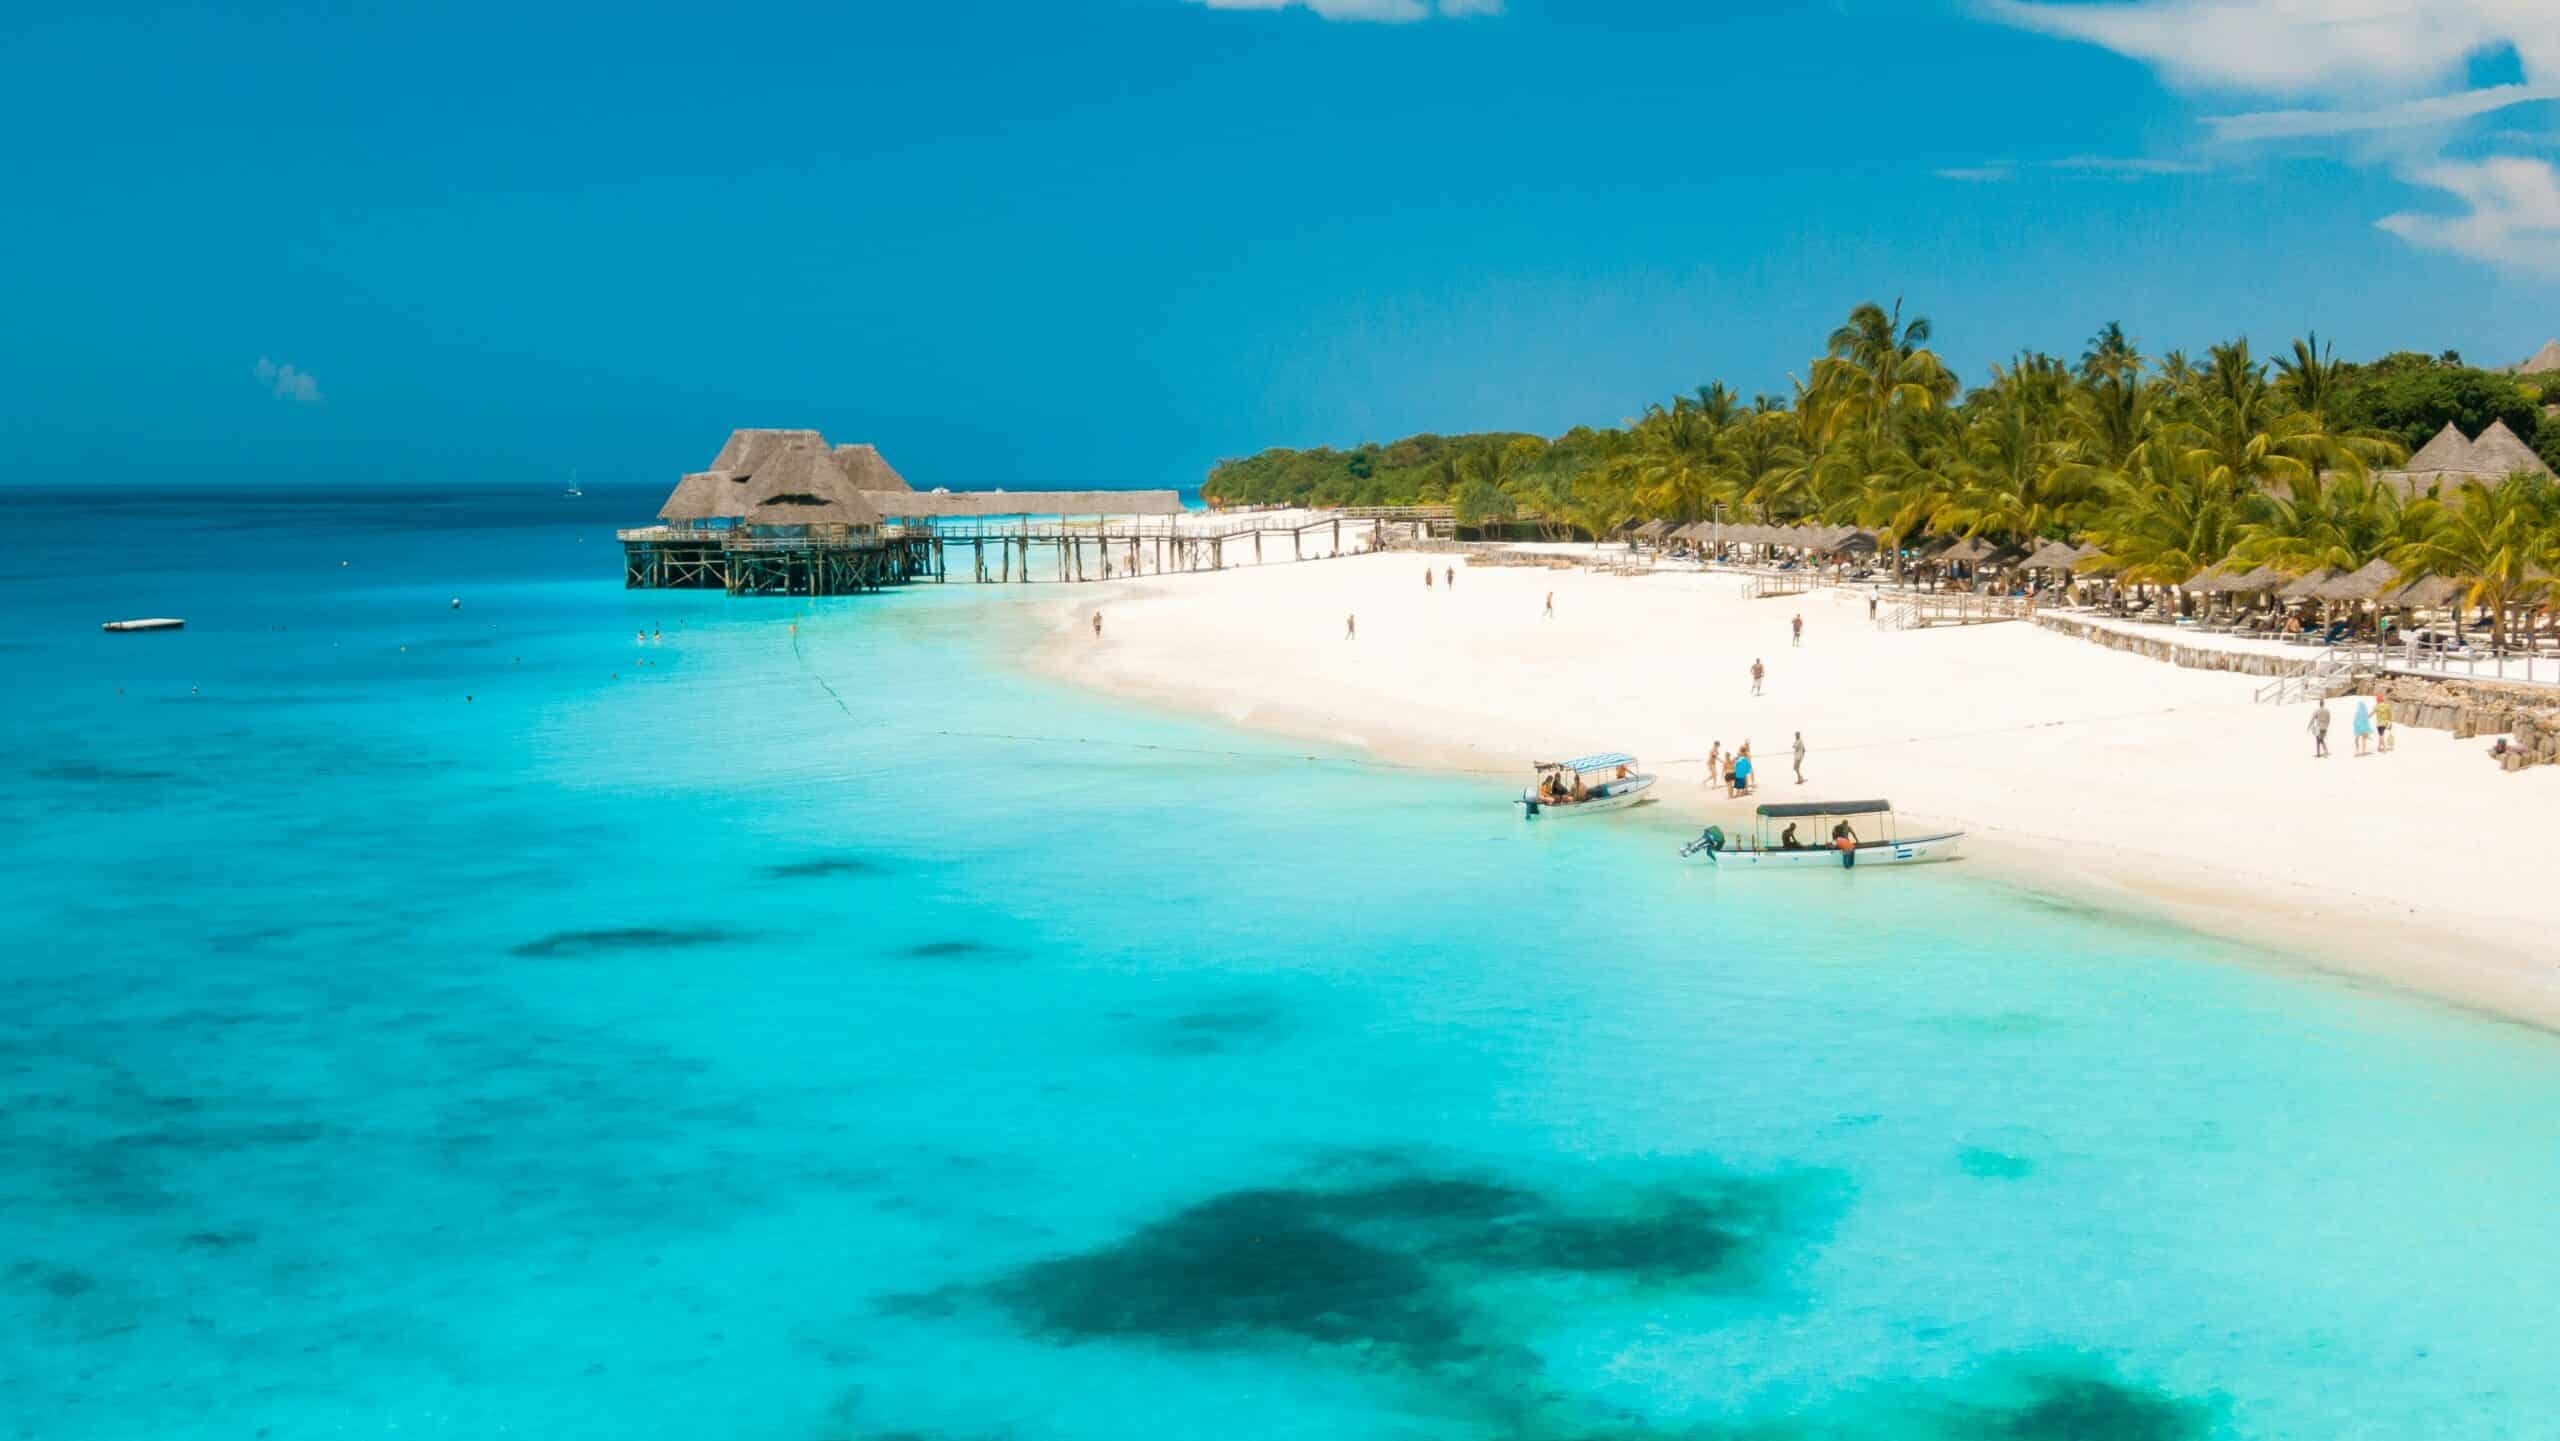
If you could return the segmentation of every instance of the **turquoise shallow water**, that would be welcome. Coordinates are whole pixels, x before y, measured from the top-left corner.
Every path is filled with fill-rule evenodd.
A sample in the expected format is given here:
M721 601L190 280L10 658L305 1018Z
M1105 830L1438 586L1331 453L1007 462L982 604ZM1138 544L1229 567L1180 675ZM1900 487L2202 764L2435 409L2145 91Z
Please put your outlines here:
M0 659L18 679L1 785L9 1006L0 1011L0 1435L32 1437L1230 1437L2387 1438L2560 1436L2560 1041L1995 885L1958 868L1741 880L1675 867L1665 822L1523 826L1488 785L1291 760L1279 744L1096 701L1005 663L1023 597L959 587L814 606L620 591L609 525L652 499L598 492L582 503L468 492L349 501L148 494L58 510L13 496L12 525L74 542L13 555L0 579ZM186 614L183 635L102 637L106 616ZM1242 757L986 739L994 731L1249 753Z

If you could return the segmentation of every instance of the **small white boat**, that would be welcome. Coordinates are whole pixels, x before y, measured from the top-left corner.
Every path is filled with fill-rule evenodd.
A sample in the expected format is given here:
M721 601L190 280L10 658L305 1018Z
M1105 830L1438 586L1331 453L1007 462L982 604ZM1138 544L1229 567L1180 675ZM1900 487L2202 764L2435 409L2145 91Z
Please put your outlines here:
M1748 843L1712 825L1680 852L1683 858L1702 854L1719 867L1766 868L1845 868L1937 862L1955 859L1964 832L1957 831L1902 838L1889 800L1857 801L1769 804L1758 807L1755 834ZM1875 834L1860 834L1861 825Z
M1601 753L1563 762L1538 762L1535 783L1518 798L1526 817L1577 815L1624 809L1644 802L1657 777L1637 772L1638 758L1626 753Z
M183 629L185 622L182 618L160 617L111 621L103 623L103 630L107 632L126 632L172 630Z

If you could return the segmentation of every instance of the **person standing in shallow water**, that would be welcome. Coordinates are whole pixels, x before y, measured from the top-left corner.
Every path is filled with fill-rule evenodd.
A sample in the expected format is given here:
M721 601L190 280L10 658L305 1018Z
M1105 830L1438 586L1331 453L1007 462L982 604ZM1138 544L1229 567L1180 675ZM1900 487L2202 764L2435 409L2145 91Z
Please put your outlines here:
M2315 758L2326 758L2329 754L2327 739L2331 721L2331 714L2323 696L2317 703L2308 723L2307 728L2315 742Z

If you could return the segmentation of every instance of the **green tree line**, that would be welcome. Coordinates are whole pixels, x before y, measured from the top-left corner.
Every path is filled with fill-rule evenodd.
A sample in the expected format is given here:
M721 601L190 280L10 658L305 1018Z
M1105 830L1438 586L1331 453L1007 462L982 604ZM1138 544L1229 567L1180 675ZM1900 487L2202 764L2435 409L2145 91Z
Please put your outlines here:
M2267 359L2242 338L2192 354L2146 355L2117 323L2100 327L2076 361L2025 351L1967 390L1930 347L1931 324L1895 306L1859 305L1786 395L1743 398L1719 381L1650 405L1625 428L1578 428L1553 440L1527 434L1423 435L1350 449L1274 450L1214 467L1203 493L1219 504L1453 504L1462 526L1528 525L1547 535L1608 535L1629 521L1726 519L1860 525L1895 549L1934 534L2027 546L2054 538L2096 545L2104 568L2130 582L2177 585L2220 563L2268 564L2291 573L2388 560L2406 576L2449 575L2470 584L2475 602L2503 610L2541 596L2560 567L2560 488L2537 476L2414 495L2374 474L2403 460L2449 422L2471 436L2500 421L2549 460L2560 463L2560 416L2547 417L2538 380L2469 367L2455 354L2394 353L2366 363L2341 361L2314 334Z

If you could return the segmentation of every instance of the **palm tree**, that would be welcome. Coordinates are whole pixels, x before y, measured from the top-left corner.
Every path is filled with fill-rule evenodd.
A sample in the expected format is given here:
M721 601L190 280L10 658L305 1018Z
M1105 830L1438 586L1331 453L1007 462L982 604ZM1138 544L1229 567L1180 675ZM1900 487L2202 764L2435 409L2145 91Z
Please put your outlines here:
M2109 477L2107 501L2092 521L2089 533L2116 574L2133 582L2179 586L2229 555L2248 524L2257 519L2264 499L2209 455L2184 444L2164 426L2135 448L2126 467Z
M2327 568L2354 571L2378 559L2389 560L2425 538L2434 520L2427 509L2411 504L2400 487L2361 472L2340 471L2301 480L2281 494L2269 496L2258 519L2250 523L2234 551L2236 559L2299 575Z
M1933 410L1954 396L1958 384L1936 355L1924 347L1932 332L1925 316L1903 321L1899 298L1890 313L1872 303L1861 304L1829 339L1828 352L1814 367L1811 389L1821 398L1825 422L1833 436L1851 428L1891 435L1901 414Z
M2334 358L2334 346L2323 347L2315 331L2294 341L2290 358L2279 357L2273 363L2280 376L2276 385L2300 410L2326 414L2342 385L2347 366Z
M2410 578L2441 577L2465 584L2465 603L2491 611L2493 647L2504 649L2508 610L2552 589L2555 564L2560 566L2560 496L2546 477L2517 474L2501 482L2467 479L2451 503L2428 506L2433 513L2422 538L2402 545L2392 559Z

